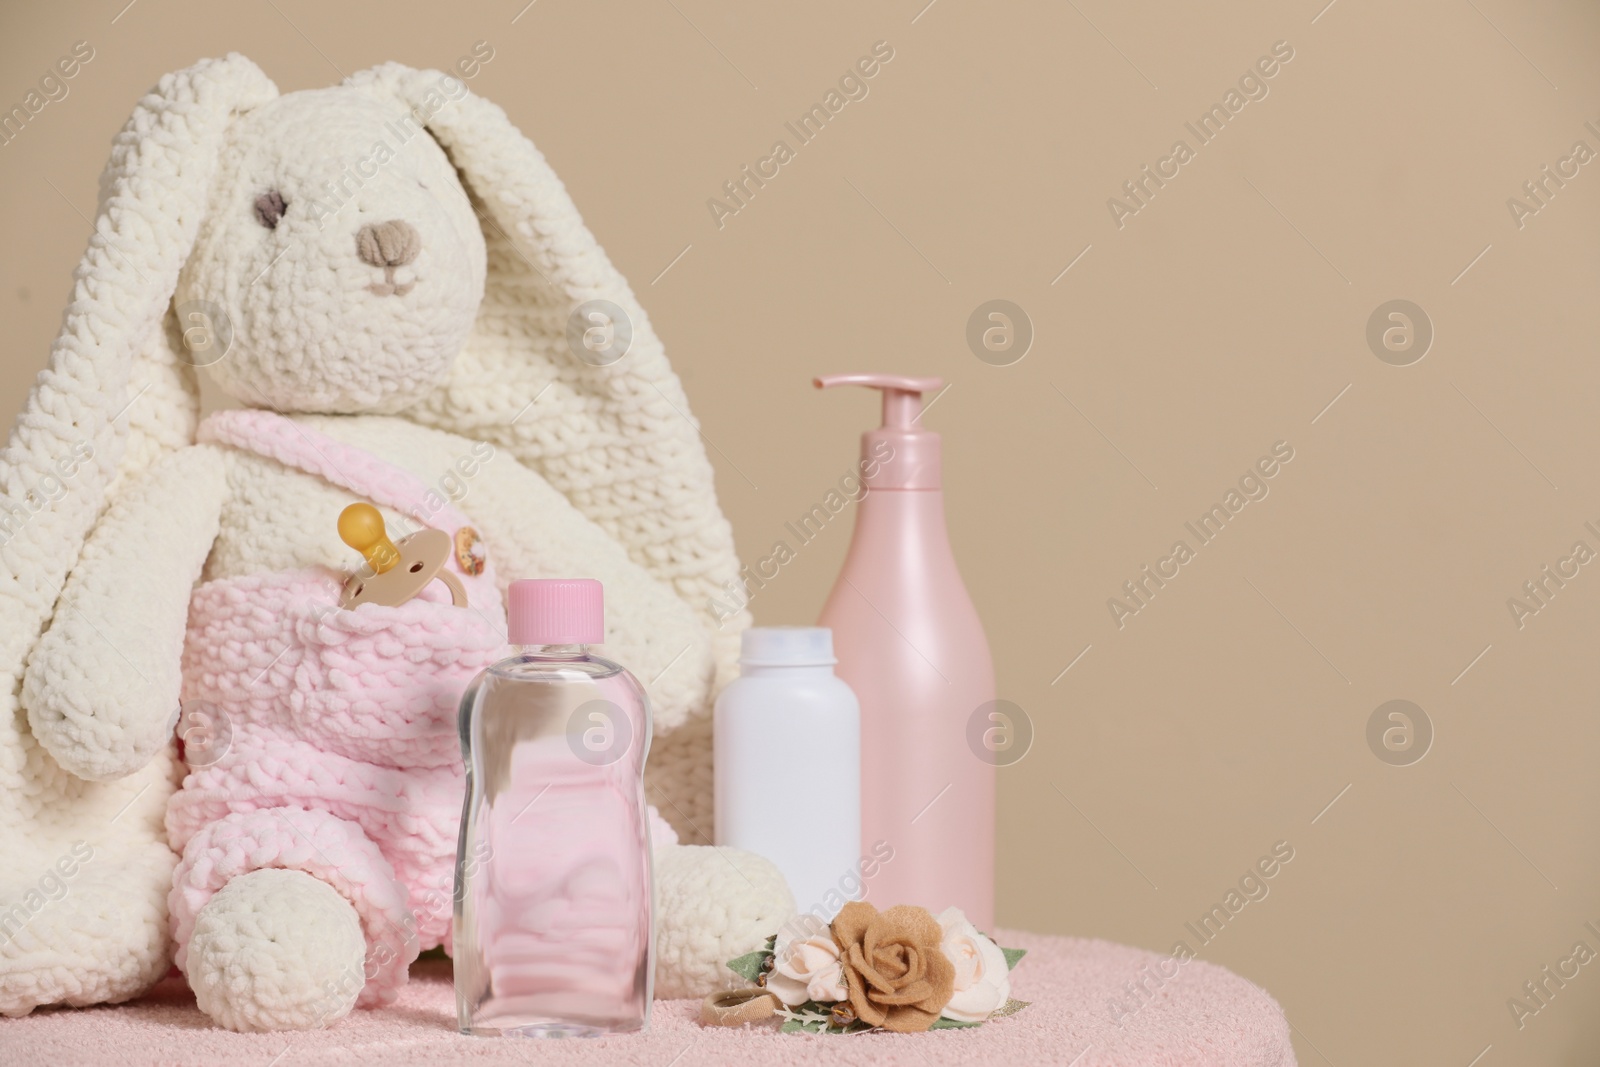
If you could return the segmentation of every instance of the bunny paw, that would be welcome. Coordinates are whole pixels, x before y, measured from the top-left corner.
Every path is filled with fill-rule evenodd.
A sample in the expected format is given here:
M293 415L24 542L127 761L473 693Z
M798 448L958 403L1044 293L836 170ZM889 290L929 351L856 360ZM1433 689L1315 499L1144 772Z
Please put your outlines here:
M230 880L200 911L188 949L188 977L200 1008L219 1024L234 1031L268 1031L322 1028L340 1019L352 1009L364 984L365 937L356 910L337 890L301 871L264 868Z

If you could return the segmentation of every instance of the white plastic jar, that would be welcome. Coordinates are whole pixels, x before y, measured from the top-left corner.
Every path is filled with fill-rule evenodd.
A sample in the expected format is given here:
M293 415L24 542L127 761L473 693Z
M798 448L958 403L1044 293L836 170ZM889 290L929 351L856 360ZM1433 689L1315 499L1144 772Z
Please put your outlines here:
M771 861L787 878L798 908L830 921L845 901L863 896L860 796L860 714L858 700L848 685L835 675L831 629L819 627L753 627L742 634L741 675L717 699L714 715L715 814L717 844L750 851Z

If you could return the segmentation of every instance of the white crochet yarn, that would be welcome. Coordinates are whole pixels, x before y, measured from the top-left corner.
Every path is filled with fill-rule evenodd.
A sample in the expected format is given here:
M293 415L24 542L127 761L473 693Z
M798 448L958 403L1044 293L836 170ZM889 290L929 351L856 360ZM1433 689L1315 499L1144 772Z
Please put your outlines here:
M725 963L758 947L795 913L793 898L784 877L766 859L737 849L708 846L688 846L656 851L654 870L657 916L671 916L670 923L658 923L656 996L663 998L693 997L745 984Z
M360 922L349 903L334 889L305 872L265 868L232 880L200 911L189 947L188 977L199 1007L224 1027L239 1031L310 1029L330 1025L350 1012L362 987L366 944Z
M708 603L739 570L689 405L642 308L584 226L558 178L499 108L442 75L386 64L333 89L282 96L250 61L234 54L169 76L142 101L115 144L96 225L60 338L0 461L0 491L21 502L68 457L80 457L63 494L7 527L0 553L0 727L0 1014L24 1014L40 1004L92 1004L132 997L165 973L170 957L165 901L174 862L160 823L181 770L167 741L177 709L177 653L193 581L352 560L329 521L349 498L326 483L259 458L193 442L198 400L189 341L231 329L232 349L206 373L240 403L295 413L327 435L373 451L438 486L480 528L501 577L589 574L607 582L609 653L650 684L657 736L649 772L650 798L685 842L707 844L711 829L709 715L714 692L733 675L744 615L719 630ZM325 991L300 988L350 959L354 911L334 890L302 873L256 872L227 885L202 912L189 967L205 1011L239 1029L314 1025L327 1011ZM658 850L659 995L693 995L724 983L722 962L771 932L794 908L783 880L765 860L670 844ZM568 315L591 298L620 306L633 335L626 357L603 366L577 358L566 341ZM394 220L411 226L415 256L379 266L362 257L361 228ZM80 841L93 852L59 897L28 893ZM321 933L316 952L272 939L288 901ZM456 462L486 441L496 453L467 478ZM14 901L26 922L5 923Z
M178 309L218 308L227 315L236 340L227 357L206 368L221 390L245 404L290 412L391 413L421 401L442 382L472 327L484 289L485 251L480 225L446 154L394 99L377 100L347 87L292 93L240 116L228 130L207 213L173 298ZM399 220L419 236L417 256L394 271L393 282L412 287L403 295L376 296L368 287L385 284L385 272L359 259L356 236L362 227ZM288 207L269 229L255 207L258 198L275 195ZM392 152L373 155L378 143L388 144Z

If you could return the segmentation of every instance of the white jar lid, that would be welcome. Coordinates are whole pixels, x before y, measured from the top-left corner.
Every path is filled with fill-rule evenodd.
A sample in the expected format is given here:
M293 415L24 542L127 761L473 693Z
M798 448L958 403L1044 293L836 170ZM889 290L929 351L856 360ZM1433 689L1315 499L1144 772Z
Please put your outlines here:
M741 646L741 664L752 666L819 666L835 664L831 629L826 627L779 626L775 627L753 627L743 632Z

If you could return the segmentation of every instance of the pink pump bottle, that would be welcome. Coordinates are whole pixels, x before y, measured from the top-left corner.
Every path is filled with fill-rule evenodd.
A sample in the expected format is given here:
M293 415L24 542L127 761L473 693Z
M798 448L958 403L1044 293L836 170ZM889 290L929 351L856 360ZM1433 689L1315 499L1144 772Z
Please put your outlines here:
M863 495L847 560L817 623L833 630L838 674L860 698L862 845L870 849L884 842L894 854L868 883L867 898L881 908L898 904L922 905L935 913L955 904L981 929L993 929L994 893L995 767L969 746L969 724L996 697L992 660L982 625L957 568L947 536L942 487L940 434L919 427L923 393L941 388L941 379L860 374L817 377L815 386L859 385L882 390L882 426L861 435Z

